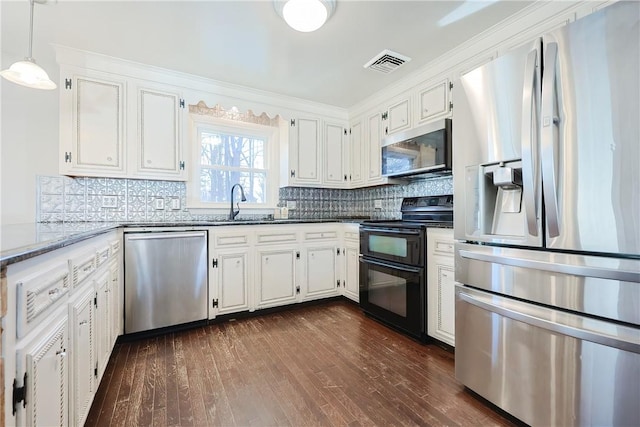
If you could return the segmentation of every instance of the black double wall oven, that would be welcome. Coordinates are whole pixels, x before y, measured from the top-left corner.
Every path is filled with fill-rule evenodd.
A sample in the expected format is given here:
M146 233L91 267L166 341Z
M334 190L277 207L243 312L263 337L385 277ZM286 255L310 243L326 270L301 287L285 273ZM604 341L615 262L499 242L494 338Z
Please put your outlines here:
M362 223L360 229L360 305L364 312L386 324L402 331L422 341L426 341L427 321L426 270L426 226L451 226L453 199L451 195L441 196L405 198L402 203L402 220L394 221L367 221Z

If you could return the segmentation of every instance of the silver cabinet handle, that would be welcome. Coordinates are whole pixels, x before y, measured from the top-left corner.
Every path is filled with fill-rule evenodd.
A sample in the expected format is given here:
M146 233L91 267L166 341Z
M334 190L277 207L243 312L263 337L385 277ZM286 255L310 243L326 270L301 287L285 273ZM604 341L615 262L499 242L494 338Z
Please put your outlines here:
M555 91L558 43L552 42L546 45L545 60L545 71L542 84L542 118L541 137L542 153L541 157L544 196L548 232L550 237L556 237L560 235L557 179L556 174L556 151L557 128L559 121L555 106L556 96Z
M538 64L538 49L532 49L527 57L525 69L525 79L523 87L522 122L521 129L522 151L522 169L523 191L525 202L525 213L530 236L538 236L537 217L538 210L537 201L537 179L536 181L537 162L538 110L538 96L537 96L540 72L540 68Z
M481 253L464 250L460 250L459 253L461 257L474 260L525 268L533 269L585 277L591 277L614 280L634 282L640 282L640 270L627 270L607 268L555 263L544 261Z
M458 298L465 302L480 308L500 315L518 321L556 333L573 337L581 340L585 340L612 347L636 353L640 353L640 341L606 334L604 332L600 333L580 328L544 318L543 316L547 310L551 312L556 312L556 310L540 309L541 316L537 316L508 308L500 305L493 304L463 292L458 292ZM518 303L525 305L527 303Z

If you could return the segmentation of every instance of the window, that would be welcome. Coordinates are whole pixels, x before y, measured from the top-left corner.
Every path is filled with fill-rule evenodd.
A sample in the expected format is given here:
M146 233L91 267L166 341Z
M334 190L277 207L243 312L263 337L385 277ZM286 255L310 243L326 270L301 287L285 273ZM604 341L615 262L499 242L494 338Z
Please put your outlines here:
M246 208L273 208L277 203L278 192L277 149L277 128L247 123L208 118L201 121L194 121L193 144L195 170L191 173L191 181L188 186L189 190L189 205L193 207L228 208L231 195L231 189L234 184L241 184L247 200L240 206ZM240 191L235 189L234 200L240 200Z

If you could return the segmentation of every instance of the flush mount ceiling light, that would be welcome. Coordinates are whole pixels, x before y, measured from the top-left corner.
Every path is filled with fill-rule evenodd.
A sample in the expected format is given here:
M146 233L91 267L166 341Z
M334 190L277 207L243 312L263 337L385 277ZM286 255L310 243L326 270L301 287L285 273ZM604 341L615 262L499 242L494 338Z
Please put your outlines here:
M33 88L49 90L55 89L57 86L49 77L44 69L37 65L32 57L33 31L34 2L45 3L47 0L29 0L30 4L30 20L28 56L23 61L19 61L12 64L9 69L0 71L0 75L6 79L17 84Z
M330 17L335 9L335 0L274 0L274 7L277 13L286 21L289 26L298 31L303 32L311 32L320 28Z

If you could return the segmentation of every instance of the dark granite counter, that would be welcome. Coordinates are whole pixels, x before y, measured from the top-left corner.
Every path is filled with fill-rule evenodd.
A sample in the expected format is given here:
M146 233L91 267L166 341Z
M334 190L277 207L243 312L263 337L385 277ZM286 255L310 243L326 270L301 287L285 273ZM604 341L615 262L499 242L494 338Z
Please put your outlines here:
M211 222L201 221L165 223L115 223L85 222L37 223L32 223L8 225L0 227L0 267L17 262L88 239L118 228L140 228L199 227L224 226L294 224L344 222L360 222L365 218L335 218L333 219L296 219L215 221Z

